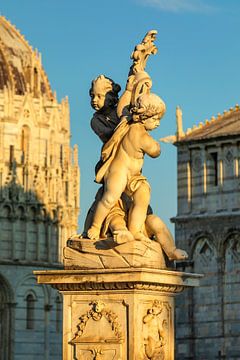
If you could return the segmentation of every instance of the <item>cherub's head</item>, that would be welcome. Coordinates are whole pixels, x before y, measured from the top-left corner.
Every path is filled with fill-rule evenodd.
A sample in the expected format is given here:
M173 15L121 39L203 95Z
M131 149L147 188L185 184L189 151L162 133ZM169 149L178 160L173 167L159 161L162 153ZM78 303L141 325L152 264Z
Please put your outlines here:
M100 312L104 309L105 305L102 301L95 301L91 303L93 306L93 310L97 313L102 313Z
M150 93L139 96L136 101L135 105L131 110L131 111L133 115L133 121L135 122L139 122L143 123L147 131L148 130L152 130L159 126L160 122L160 120L163 116L166 110L166 108L165 104L161 98L155 94L151 93Z
M121 87L112 80L111 79L104 76L105 75L101 75L92 81L92 83L91 88L89 92L91 99L91 106L97 111L102 110L108 108L114 108L118 101L118 94L121 89Z

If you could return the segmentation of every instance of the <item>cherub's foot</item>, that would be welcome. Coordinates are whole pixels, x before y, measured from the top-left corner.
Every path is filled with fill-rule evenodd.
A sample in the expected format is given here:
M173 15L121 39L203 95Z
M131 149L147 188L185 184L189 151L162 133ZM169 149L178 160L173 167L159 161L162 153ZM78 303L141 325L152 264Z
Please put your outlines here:
M100 232L99 228L93 225L93 226L90 227L87 233L88 237L93 240L95 240L99 239Z
M134 236L135 240L147 242L145 243L150 243L153 241L147 237L141 232L137 232Z
M169 257L169 260L185 260L189 257L188 256L187 252L181 249L177 249L177 247L171 254Z
M132 236L131 232L126 229L121 229L123 230L117 230L113 232L113 237L115 242L119 244L125 243L131 241L135 240L134 239L133 234Z

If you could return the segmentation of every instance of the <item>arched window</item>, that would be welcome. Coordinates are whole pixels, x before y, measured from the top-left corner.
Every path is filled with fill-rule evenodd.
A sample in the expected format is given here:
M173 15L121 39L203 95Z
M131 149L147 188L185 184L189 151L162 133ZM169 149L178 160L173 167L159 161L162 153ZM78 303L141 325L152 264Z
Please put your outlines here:
M218 164L219 161L218 156L218 152L216 151L212 151L208 153L207 164L207 174L208 178L207 182L209 187L214 187L218 186L219 173Z
M62 300L60 296L57 296L56 299L56 331L57 333L61 332L62 326Z
M14 239L15 241L15 258L21 260L25 259L26 238L26 224L25 211L23 206L18 206L17 210L16 208L16 213L17 217L15 221L15 229L14 227L15 235Z
M28 259L31 260L38 260L38 225L36 221L37 217L37 212L36 208L32 207L29 210L29 217L28 226L28 230L31 235L30 240L28 244Z
M28 294L26 298L26 329L34 329L34 325L35 307L35 303L36 299L34 298L33 294Z
M11 212L12 214L11 208L7 205L5 205L1 210L0 208L1 226L1 231L0 252L0 258L3 259L11 259L12 255L12 244L10 240L12 236L12 231L13 225L11 217Z
M229 356L228 359L239 358L239 354L238 349L233 346L234 342L239 342L240 336L240 299L239 295L240 283L240 234L239 230L234 230L229 233L224 243L224 262L223 285L223 294L222 298L223 302L224 326L226 332L229 340L226 342L225 349L225 353Z
M7 218L9 218L11 214L11 208L7 205L6 205L1 209L1 213L2 217Z
M4 279L0 273L0 359L11 359L11 352L12 342L8 340L11 339L13 335L14 330L11 325L11 319L13 315L12 313L13 293L9 283Z
M216 311L216 308L220 309L221 305L218 298L219 290L217 252L213 236L209 234L201 235L203 236L198 237L193 250L192 258L194 262L193 272L203 274L204 276L201 280L201 286L198 288L194 288L192 292L191 307L191 313L190 318L192 322L192 336L195 340L193 345L194 349L193 359L197 358L197 354L203 351L202 359L207 358L207 352L209 352L209 358L213 359L216 355L216 349L212 347L211 349L206 347L207 339L216 339L216 327L221 325L221 316L220 311Z

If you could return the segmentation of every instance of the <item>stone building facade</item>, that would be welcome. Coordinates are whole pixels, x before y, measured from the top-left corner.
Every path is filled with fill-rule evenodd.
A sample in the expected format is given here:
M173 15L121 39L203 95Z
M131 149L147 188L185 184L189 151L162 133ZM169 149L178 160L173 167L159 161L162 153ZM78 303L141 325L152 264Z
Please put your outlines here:
M61 267L62 249L67 238L77 231L77 221L79 210L79 182L78 151L76 146L70 148L70 120L68 98L64 99L59 103L51 89L48 79L42 66L40 54L30 46L17 29L1 16L0 21L0 360L35 360L61 359L61 299L57 292L44 285L37 285L32 270Z
M178 213L174 219L177 245L187 250L191 260L185 270L205 274L201 282L201 287L186 291L182 296L177 299L176 317L177 359L211 360L216 359L240 359L240 108L237 106L212 119L190 129L184 134L181 128L178 129L176 142L178 158Z

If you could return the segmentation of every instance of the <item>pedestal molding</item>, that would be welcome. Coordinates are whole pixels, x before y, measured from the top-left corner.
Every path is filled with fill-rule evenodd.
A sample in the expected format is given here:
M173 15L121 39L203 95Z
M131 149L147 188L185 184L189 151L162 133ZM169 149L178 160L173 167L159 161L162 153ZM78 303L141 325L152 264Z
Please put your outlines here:
M103 283L86 282L84 283L58 283L51 286L60 291L95 291L102 290L100 291L109 290L141 290L154 291L170 293L174 294L175 293L179 293L184 290L184 286L178 285L173 286L171 285L161 284L147 283L141 282L137 283L133 282L119 282Z

